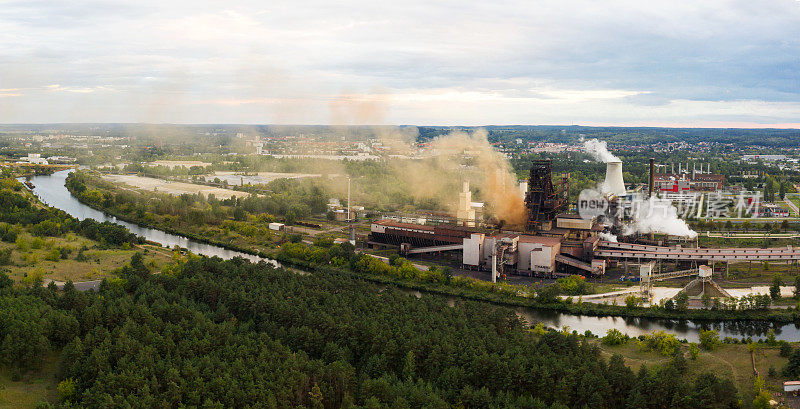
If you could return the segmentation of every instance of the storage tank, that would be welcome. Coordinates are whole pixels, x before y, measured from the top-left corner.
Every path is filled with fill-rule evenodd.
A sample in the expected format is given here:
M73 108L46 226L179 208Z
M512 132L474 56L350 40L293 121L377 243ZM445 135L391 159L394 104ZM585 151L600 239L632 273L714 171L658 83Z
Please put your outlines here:
M622 162L620 161L607 162L606 178L603 186L604 190L604 193L610 193L616 196L622 196L626 195L626 189L625 189L622 171Z

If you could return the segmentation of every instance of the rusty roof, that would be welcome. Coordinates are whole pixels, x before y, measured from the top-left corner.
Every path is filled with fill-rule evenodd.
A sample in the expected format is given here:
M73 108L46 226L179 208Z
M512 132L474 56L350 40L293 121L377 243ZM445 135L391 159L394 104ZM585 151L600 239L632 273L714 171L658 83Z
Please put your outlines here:
M416 224L396 222L396 221L385 219L375 221L372 223L385 226L390 227L411 229L432 231L435 229L431 226L428 226Z

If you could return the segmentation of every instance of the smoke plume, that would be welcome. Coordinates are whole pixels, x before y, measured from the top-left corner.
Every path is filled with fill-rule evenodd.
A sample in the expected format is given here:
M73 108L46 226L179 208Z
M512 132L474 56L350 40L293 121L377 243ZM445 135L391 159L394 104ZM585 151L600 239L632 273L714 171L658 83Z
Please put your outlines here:
M598 237L602 240L613 242L617 242L618 240L617 236L611 233L604 232L600 232L599 234L598 232Z
M698 234L690 228L686 222L677 215L677 210L672 204L670 200L652 197L647 200L639 198L635 199L633 203L632 217L633 221L624 227L623 234L628 235L635 233L660 233L691 238L695 238Z
M614 155L608 150L606 141L601 141L595 138L591 138L593 139L583 140L583 147L585 152L593 156L596 160L607 163L610 162L617 162L621 161L618 157Z
M696 237L697 233L691 229L685 221L678 216L677 211L670 200L653 197L646 199L635 195L632 201L631 221L623 227L622 235L630 235L636 233L659 233L692 238ZM594 139L582 140L585 151L593 156L596 160L604 162L622 162L619 158L611 153L607 147L607 142ZM604 181L598 187L599 191L604 192L609 190Z
M425 201L433 199L447 207L450 212L455 213L458 202L458 194L465 180L469 181L471 189L474 193L473 200L485 202L487 214L510 225L522 226L526 219L524 201L520 195L516 177L506 157L492 147L488 140L486 131L478 130L470 133L457 131L432 139L422 151L417 146L418 130L413 127L399 127L382 125L389 110L386 93L360 94L345 93L330 104L332 122L344 132L354 132L352 128L344 125L366 125L374 136L394 153L387 161L397 181L403 188L402 195L409 195L417 201Z
M480 199L486 202L492 215L508 224L519 226L523 224L526 218L523 198L519 194L517 180L506 157L492 147L488 140L486 131L479 130L472 133L458 132L453 132L445 136L434 139L430 145L429 150L437 159L440 164L449 163L451 168L454 164L459 169L463 169L464 160L471 164L474 169L472 176L468 177L472 186L478 189ZM428 174L426 178L429 182L438 178L434 174Z

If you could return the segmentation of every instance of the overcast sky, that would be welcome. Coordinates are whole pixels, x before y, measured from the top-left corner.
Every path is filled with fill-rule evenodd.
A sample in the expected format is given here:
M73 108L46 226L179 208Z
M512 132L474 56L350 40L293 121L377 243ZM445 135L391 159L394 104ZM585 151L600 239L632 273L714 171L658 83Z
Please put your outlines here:
M773 127L800 127L800 0L685 1L541 0L503 1L197 1L0 1L0 123L103 122L484 125L489 124L548 124Z

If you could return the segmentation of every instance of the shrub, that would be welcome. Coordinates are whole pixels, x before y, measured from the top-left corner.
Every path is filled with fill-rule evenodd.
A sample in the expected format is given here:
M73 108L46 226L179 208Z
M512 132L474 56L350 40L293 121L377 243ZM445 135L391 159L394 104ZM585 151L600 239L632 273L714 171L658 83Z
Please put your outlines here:
M23 252L27 251L29 247L27 241L24 237L20 236L15 240L15 244L18 250Z
M61 254L59 250L54 248L47 252L44 256L45 260L56 262L60 260Z
M606 335L602 339L602 344L613 346L617 345L621 345L627 342L630 337L622 333L618 330L613 328L608 330Z
M661 331L655 331L650 334L642 336L643 340L638 342L638 347L642 350L649 350L654 351L663 356L673 356L680 347L680 342L674 335Z
M699 354L700 350L697 344L693 343L689 345L689 353L692 360L696 360Z
M769 290L770 296L774 301L781 298L780 290L780 286L784 285L780 275L776 274L773 278L773 282Z
M57 386L57 389L59 393L59 397L63 400L68 400L72 398L76 393L77 385L76 381L72 378L67 378L59 383Z
M571 295L582 295L590 293L590 286L585 282L585 277L578 275L570 275L570 276L557 279L556 282L558 285L562 294Z
M641 300L636 296L634 295L630 295L625 298L625 301L626 307L631 308L638 306L641 304Z
M701 330L699 336L700 344L704 350L710 351L714 350L720 343L718 331L714 330Z
M41 249L44 245L45 243L43 239L39 237L35 237L31 240L30 247L32 249Z
M12 263L12 258L13 248L5 248L7 249L0 250L0 265L8 265Z
M780 350L779 355L782 357L790 357L793 351L792 345L785 341L780 341Z

